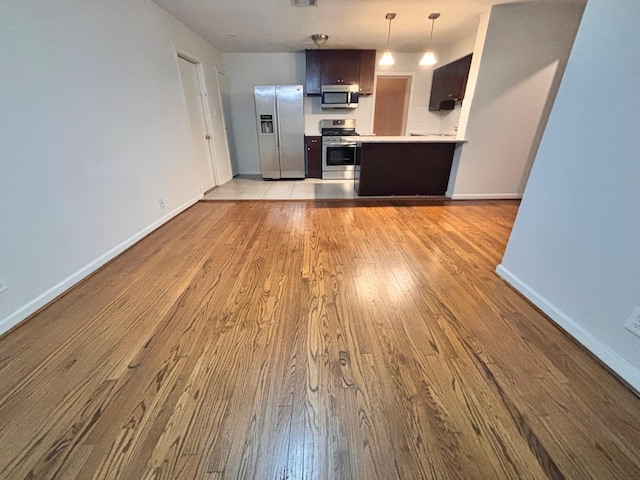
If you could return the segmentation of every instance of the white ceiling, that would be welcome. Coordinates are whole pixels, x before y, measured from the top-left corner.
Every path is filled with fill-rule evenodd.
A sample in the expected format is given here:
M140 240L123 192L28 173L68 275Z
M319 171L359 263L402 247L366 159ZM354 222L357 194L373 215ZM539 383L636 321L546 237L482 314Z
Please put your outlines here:
M397 17L392 21L390 49L395 52L411 53L424 51L428 43L431 25L428 15L434 11L442 14L435 22L433 49L443 48L476 32L481 12L490 5L498 3L509 3L514 0L318 0L316 6L293 7L290 0L152 0L223 52L293 52L315 47L310 37L313 33L324 33L330 36L325 48L354 48L384 50L387 42L388 22L385 18L387 12L397 13Z

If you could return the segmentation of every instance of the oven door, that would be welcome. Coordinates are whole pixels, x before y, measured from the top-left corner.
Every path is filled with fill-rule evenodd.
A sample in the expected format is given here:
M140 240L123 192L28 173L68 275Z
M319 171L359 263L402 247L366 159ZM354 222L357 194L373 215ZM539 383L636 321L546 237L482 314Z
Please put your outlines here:
M332 179L352 179L353 175L355 162L356 142L337 142L323 141L322 157L323 165L323 178Z

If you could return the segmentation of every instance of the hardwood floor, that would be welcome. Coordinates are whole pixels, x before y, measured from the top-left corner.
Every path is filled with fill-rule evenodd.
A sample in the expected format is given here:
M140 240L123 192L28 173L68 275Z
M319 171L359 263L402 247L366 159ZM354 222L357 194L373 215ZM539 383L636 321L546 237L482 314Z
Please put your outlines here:
M640 400L587 353L492 273L501 258L518 207L516 202L471 202L423 205L400 202L327 202L201 202L171 221L0 340L0 478L227 479L420 479L443 478L488 479L514 478L621 479L640 478Z

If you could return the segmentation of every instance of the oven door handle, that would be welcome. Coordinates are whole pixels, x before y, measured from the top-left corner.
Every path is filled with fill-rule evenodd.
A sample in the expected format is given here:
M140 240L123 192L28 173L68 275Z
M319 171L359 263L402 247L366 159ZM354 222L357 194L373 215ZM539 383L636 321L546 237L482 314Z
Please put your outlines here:
M326 142L322 144L324 145L322 146L329 147L354 147L356 146L356 142Z

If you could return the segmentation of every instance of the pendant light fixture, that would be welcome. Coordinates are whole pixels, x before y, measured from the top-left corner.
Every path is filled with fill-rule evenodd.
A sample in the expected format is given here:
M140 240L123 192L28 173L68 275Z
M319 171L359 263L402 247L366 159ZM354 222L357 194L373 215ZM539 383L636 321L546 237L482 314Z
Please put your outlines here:
M430 37L428 46L427 50L422 58L419 63L419 65L424 66L430 66L436 64L437 60L434 54L433 50L431 50L431 45L433 34L435 20L440 17L440 13L431 13L428 18L432 20L432 25Z
M395 62L391 53L389 49L390 39L391 25L391 21L396 17L396 13L387 13L385 17L389 22L388 33L387 46L385 51L380 61L379 60L379 65L384 66L389 66L394 64Z

